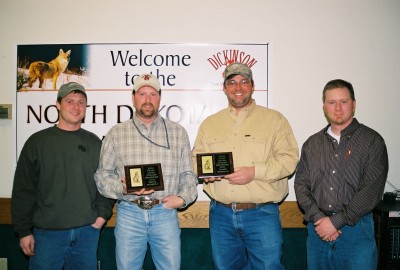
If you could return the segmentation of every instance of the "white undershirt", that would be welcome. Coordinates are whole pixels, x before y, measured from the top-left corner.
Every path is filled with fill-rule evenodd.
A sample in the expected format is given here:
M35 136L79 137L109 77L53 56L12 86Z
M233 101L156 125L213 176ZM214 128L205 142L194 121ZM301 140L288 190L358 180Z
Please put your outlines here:
M331 127L330 125L327 131L327 133L337 140L338 144L340 143L340 136L333 133Z

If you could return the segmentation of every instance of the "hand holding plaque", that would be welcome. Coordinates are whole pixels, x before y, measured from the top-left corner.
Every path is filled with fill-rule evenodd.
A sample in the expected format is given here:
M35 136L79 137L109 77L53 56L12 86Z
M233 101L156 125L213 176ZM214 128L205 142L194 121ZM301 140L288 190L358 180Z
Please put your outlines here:
M160 162L155 164L151 164L135 165L124 166L125 172L127 192L130 193L134 192L139 191L144 188L147 190L164 190L164 186L161 166Z
M221 152L217 153L211 153L197 154L196 159L197 157L197 166L198 178L223 177L234 172L233 160L232 156L232 152Z

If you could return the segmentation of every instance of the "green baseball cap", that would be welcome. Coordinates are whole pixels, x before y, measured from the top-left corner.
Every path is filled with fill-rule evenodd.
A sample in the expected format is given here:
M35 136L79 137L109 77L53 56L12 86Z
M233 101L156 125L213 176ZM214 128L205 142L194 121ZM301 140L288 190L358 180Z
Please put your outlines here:
M227 66L223 74L224 74L224 80L231 75L240 75L246 78L246 79L253 80L253 77L251 69L246 65L241 63L232 63L231 65Z
M85 90L85 88L81 85L75 82L68 82L70 83L63 84L58 91L57 99L58 98L63 98L73 91L78 91L82 92L85 96L87 98Z

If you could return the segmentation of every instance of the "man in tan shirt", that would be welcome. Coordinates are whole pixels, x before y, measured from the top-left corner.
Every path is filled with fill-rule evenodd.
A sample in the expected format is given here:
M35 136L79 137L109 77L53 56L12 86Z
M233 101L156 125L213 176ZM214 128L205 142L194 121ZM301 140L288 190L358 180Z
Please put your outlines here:
M252 97L254 90L254 82L251 69L246 65L239 63L233 63L225 69L223 90L228 99L229 106L204 120L199 129L193 151L193 158L196 165L196 155L202 153L232 152L233 156L234 172L223 177L215 177L205 178L203 188L210 198L210 228L213 260L216 269L284 269L280 261L282 249L282 238L278 204L288 195L288 177L294 173L298 160L298 147L291 128L288 122L283 115L276 111L257 105Z

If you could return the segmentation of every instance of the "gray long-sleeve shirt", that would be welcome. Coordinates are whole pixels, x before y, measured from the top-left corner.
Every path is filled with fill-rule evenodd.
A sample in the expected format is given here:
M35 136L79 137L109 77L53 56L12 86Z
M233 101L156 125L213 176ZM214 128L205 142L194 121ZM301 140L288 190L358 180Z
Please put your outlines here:
M303 145L300 160L295 178L295 190L298 202L305 213L305 220L314 222L325 216L324 212L336 212L330 218L336 229L341 229L344 225L355 225L361 217L372 211L382 197L388 171L388 159L386 146L384 140L376 131L360 123L354 118L351 124L341 132L340 143L326 132L329 125L319 132L311 136Z

